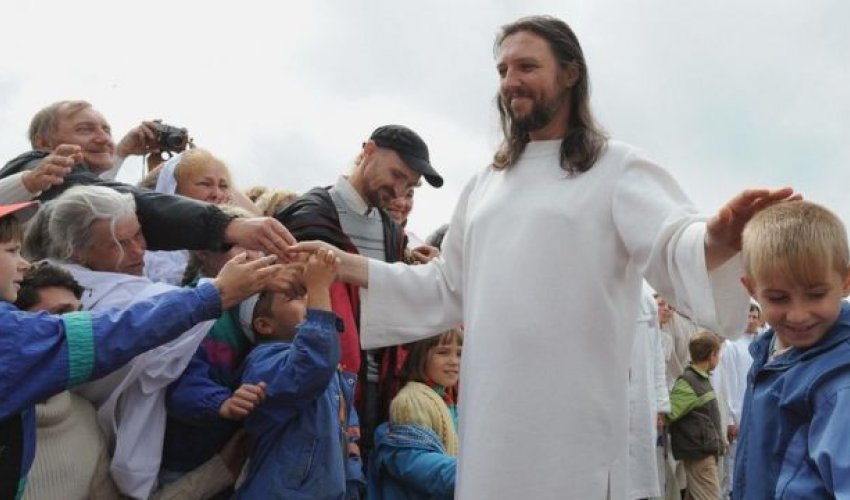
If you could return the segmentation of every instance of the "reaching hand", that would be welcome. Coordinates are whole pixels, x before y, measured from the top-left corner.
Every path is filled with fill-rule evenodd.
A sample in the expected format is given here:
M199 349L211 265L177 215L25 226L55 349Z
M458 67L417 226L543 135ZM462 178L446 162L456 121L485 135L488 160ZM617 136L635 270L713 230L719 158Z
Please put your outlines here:
M278 256L283 263L291 260L291 245L295 244L296 240L284 226L277 219L270 217L254 217L252 218L238 218L232 219L225 229L224 238L227 242L239 245L247 249L264 251Z
M440 250L433 246L426 245L422 245L417 247L412 250L411 254L413 258L416 263L425 264L429 262L440 255Z
M221 297L222 309L227 309L239 303L248 297L263 290L276 274L280 271L282 266L275 263L277 259L274 255L263 257L249 261L246 253L243 252L229 260L222 268L213 283L218 289Z
M235 391L231 397L224 401L219 410L219 415L223 418L231 420L239 420L243 419L254 410L257 405L265 398L265 392L266 386L265 382L259 382L259 384L243 384Z
M64 181L64 177L69 173L74 165L83 161L82 149L79 145L61 144L54 149L52 153L41 160L37 167L25 173L22 178L23 183L28 192L32 194L47 190L56 185L61 185Z
M304 271L304 280L309 294L312 290L318 290L327 289L335 279L340 260L333 252L321 247L309 258Z

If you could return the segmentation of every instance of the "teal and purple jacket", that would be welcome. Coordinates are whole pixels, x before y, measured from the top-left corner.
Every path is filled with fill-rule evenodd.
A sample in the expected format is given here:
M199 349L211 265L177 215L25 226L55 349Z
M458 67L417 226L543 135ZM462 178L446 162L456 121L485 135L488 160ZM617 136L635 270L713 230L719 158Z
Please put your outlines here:
M19 498L24 491L27 473L34 459L36 432L34 405L73 386L99 378L124 365L137 355L172 340L197 323L218 317L221 313L221 303L218 291L210 282L196 288L176 290L134 303L125 309L113 309L97 312L80 312L57 316L44 313L25 313L7 302L0 302L0 429L0 498Z

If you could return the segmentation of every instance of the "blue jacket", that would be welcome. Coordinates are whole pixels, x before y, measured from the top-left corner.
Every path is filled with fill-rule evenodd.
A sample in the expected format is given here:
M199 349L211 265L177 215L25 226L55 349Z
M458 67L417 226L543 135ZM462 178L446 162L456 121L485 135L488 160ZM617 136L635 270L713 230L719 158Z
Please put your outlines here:
M218 383L213 374L206 350L202 344L193 356L180 378L168 386L166 402L168 411L167 422L163 446L163 456L161 468L171 471L190 472L214 456L219 451L241 426L241 422L224 419L219 414L219 409L237 387L229 387Z
M735 465L733 498L751 500L779 498L800 499L850 498L850 434L847 423L850 412L850 305L843 303L838 320L818 343L806 349L793 349L779 358L767 361L774 339L774 331L770 330L755 340L749 348L754 360L749 375Z
M266 399L246 418L245 427L253 440L246 480L237 492L237 498L272 499L307 499L312 500L353 498L364 481L358 457L349 458L347 427L354 424L353 389L355 380L353 375L342 375L338 368L340 353L338 334L338 318L334 313L310 309L292 342L275 342L257 345L246 359L243 383L267 382Z
M195 289L177 290L138 302L123 310L114 309L98 312L79 312L59 316L22 312L9 303L0 302L0 365L2 372L0 379L0 423L5 424L13 419L23 418L23 443L17 496L21 495L34 457L36 432L34 404L78 384L99 378L129 362L134 356L171 340L198 322L214 318L221 314L220 296L213 284L205 284ZM13 458L0 456L0 461Z
M384 423L375 430L375 446L369 461L368 500L423 500L452 499L454 495L457 459L453 456L447 455L439 438L433 431L425 427L414 425L391 425Z

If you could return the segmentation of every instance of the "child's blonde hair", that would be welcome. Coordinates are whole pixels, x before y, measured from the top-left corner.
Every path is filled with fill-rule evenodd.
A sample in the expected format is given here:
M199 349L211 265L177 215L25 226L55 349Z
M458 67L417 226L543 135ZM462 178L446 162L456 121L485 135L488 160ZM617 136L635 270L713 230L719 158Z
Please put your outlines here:
M796 283L806 285L822 282L829 269L836 271L843 277L847 274L850 255L845 227L836 215L822 206L806 201L781 202L757 213L744 228L742 239L742 253L746 275L752 280L770 274L777 274L789 277Z
M436 392L425 384L417 382L408 382L393 399L390 405L390 423L397 425L418 425L432 430L440 439L448 455L457 456L458 452L458 440L452 417L446 404Z

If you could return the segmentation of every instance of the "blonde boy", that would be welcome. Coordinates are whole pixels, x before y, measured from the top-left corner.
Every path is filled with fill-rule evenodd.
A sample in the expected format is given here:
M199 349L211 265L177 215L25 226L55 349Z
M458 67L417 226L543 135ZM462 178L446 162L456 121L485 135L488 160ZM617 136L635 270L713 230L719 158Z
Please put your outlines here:
M850 290L848 243L844 226L832 212L813 203L798 201L779 204L757 214L747 225L743 233L743 255L746 275L742 280L751 294L762 306L765 318L772 328L755 340L750 349L754 359L748 379L734 474L733 499L776 498L847 498L850 494L850 435L847 431L847 417L850 413L850 307L843 300Z

